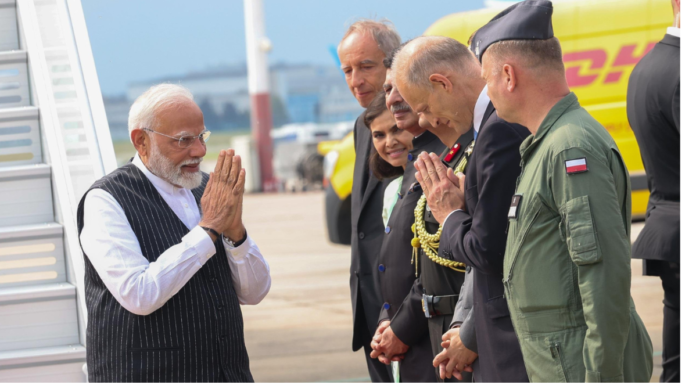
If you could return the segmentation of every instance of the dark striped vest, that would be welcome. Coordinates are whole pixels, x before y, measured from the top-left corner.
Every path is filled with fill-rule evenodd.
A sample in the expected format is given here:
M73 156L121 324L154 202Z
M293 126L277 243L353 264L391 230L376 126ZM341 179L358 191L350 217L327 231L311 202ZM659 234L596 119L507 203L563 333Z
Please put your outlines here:
M138 316L123 308L108 290L85 254L85 294L88 313L87 334L87 363L90 382L200 382L225 380L235 382L253 382L244 340L242 314L232 280L230 269L222 242L219 238L215 244L216 252L179 292L166 302L164 306L147 316ZM79 203L77 217L79 234L84 227L84 203L87 193L93 189L101 189L113 196L122 208L139 242L144 257L152 263L167 249L180 243L189 230L171 209L145 175L134 164L127 164L94 183ZM192 192L200 209L200 201L209 177L205 173L203 183Z

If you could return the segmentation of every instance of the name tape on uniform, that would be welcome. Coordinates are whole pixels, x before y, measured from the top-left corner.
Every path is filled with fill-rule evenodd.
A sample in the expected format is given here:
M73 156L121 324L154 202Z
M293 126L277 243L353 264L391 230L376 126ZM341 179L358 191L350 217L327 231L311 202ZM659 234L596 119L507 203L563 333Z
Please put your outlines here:
M508 214L508 219L517 219L518 209L518 207L520 203L522 198L522 194L517 194L513 195L512 200Z
M570 160L565 161L566 173L569 174L574 174L586 172L588 171L586 158L581 158Z

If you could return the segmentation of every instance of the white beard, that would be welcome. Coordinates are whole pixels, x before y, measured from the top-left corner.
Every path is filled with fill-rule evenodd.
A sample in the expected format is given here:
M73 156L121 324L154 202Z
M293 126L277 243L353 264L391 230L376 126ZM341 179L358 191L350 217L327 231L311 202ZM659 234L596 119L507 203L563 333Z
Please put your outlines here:
M150 171L157 176L167 181L172 184L191 190L197 188L202 183L202 173L200 170L194 173L182 172L181 167L190 164L198 164L203 160L202 158L186 160L178 165L174 164L165 156L161 153L157 145L153 143L150 158L148 162Z

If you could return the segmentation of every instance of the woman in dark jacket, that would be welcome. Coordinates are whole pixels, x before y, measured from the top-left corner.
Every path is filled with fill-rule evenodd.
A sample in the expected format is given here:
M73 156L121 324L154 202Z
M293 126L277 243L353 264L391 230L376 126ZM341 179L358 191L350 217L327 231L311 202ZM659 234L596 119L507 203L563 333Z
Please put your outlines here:
M383 213L385 233L376 274L379 280L384 303L379 319L378 332L372 345L373 349L371 356L387 363L391 360L400 362L400 381L405 382L436 382L436 377L432 363L433 356L428 333L427 322L423 314L416 315L419 319L417 325L409 326L410 332L414 329L422 329L415 340L409 336L399 336L396 330L383 334L390 326L392 317L399 311L401 303L408 297L417 275L417 265L412 262L412 249L411 241L413 234L411 227L414 221L414 210L421 193L408 190L414 180L410 175L404 182L404 172L408 165L413 165L408 159L409 154L413 148L413 136L408 132L397 128L395 120L386 105L384 93L377 95L368 107L365 114L365 124L372 132L374 148L370 161L370 169L377 178L391 182L385 187ZM397 339L404 352L388 359L378 348L383 335L386 339Z

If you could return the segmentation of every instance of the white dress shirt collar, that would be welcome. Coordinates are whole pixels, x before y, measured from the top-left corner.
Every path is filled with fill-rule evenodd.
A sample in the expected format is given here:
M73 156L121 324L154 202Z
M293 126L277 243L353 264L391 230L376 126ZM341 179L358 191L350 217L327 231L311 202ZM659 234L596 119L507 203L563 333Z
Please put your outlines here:
M490 99L487 94L487 85L481 92L475 105L474 112L473 124L474 128L477 133L480 131L481 124L487 108L490 101Z
M671 26L667 28L667 34L680 38L680 28Z
M173 195L177 193L181 193L184 188L178 187L159 177L152 173L148 169L142 161L138 154L136 153L132 162L138 169L140 169L155 187L158 191Z

